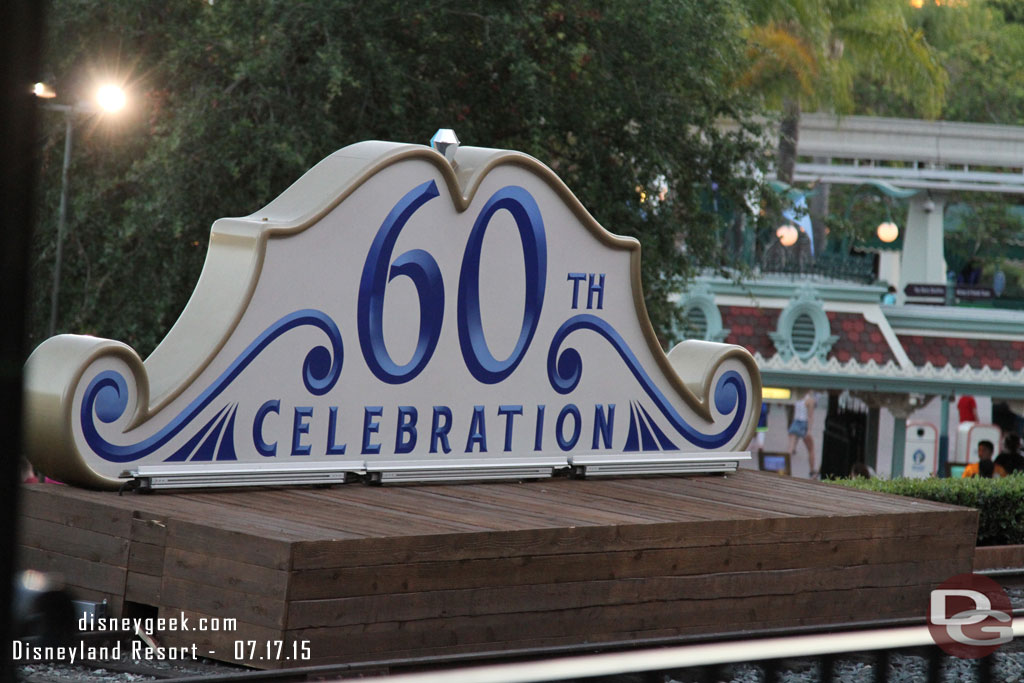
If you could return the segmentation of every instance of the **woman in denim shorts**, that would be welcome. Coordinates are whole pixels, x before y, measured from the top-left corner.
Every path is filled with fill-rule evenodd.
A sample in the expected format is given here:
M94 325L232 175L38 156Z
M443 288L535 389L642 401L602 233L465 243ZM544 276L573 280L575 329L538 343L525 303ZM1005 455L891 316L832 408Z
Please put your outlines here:
M810 477L813 479L818 477L813 438L811 434L811 425L816 402L814 392L808 391L794 406L794 416L788 431L789 435L789 453L792 461L798 442L802 440L808 452Z

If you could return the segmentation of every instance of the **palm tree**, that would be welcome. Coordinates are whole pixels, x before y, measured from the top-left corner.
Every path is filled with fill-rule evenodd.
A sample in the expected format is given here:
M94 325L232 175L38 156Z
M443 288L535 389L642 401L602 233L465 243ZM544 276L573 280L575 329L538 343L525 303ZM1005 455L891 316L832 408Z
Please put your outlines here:
M854 112L853 88L856 78L867 77L905 92L920 115L926 118L936 118L941 111L948 77L934 49L927 43L922 32L909 26L903 13L907 7L905 0L745 0L752 23L747 30L749 66L740 85L760 90L770 107L781 110L777 159L777 178L791 185L795 166L800 116L804 109L826 107L839 114ZM814 224L814 244L823 246L825 242L824 222L817 220Z

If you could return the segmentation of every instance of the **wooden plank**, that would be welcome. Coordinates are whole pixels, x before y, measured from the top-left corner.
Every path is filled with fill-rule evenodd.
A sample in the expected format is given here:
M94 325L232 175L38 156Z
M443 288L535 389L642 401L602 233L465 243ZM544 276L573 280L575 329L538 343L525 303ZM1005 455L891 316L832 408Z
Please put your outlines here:
M975 571L979 570L1003 568L1024 568L1024 545L1008 545L1006 546L989 546L976 548L973 567Z
M561 648L574 645L590 646L631 644L635 647L645 641L653 646L665 646L663 639L696 636L702 638L715 633L704 626L680 627L627 632L619 631L604 633L588 631L584 639L577 635L542 638L526 638L503 641L500 645L500 652L542 648ZM440 656L479 652L494 652L498 650L492 642L451 646L359 653L350 653L339 656L337 648L323 648L312 651L314 658L303 664L312 666L352 662L370 662L386 658L391 659L416 658L426 656ZM833 624L842 621L835 618L805 618L798 620L774 619L748 622L742 631L735 629L718 634L718 639L743 639L741 634L766 629L773 629L796 626L809 626Z
M584 580L686 575L702 573L786 569L802 566L815 567L907 561L925 561L973 554L974 538L927 535L923 536L862 540L768 544L756 546L756 553L742 547L722 546L686 550L670 549L621 552L594 552L547 556L531 556L461 561L444 561L300 571L293 574L289 595L292 600L430 591L456 587L470 588L488 586L499 580L508 586Z
M154 518L162 520L176 519L194 521L207 521L225 529L249 533L263 534L270 537L297 539L312 532L314 537L320 537L320 531L314 526L298 523L283 523L265 514L253 514L249 509L229 504L233 496L246 496L247 491L231 491L212 494L204 494L196 492L178 493L159 492L150 494L137 494L121 496L110 492L85 491L61 487L75 492L75 501L85 493L93 501L120 510L128 511L134 518Z
M216 630L169 631L162 634L161 643L174 647L190 647L195 644L200 655L221 661L241 663L263 669L278 668L285 666L302 666L303 662L293 662L272 660L257 660L235 659L235 641L256 641L257 643L285 639L286 635L282 630L242 621L238 621L233 628L223 626ZM160 616L169 617L185 616L195 626L202 620L220 619L220 615L213 615L195 609L163 608L159 612Z
M256 595L262 595L281 600L285 599L288 588L289 576L288 572L191 551L174 548L169 548L166 553L164 564L164 576Z
M162 604L161 588L162 582L162 577L129 571L126 576L125 595L125 600L132 602L158 607Z
M164 607L202 612L215 617L231 617L249 623L276 629L283 630L287 612L287 604L283 596L279 599L226 589L222 587L188 581L164 575L162 581L161 594Z
M479 486L457 487L430 487L399 489L378 488L352 491L351 496L357 497L388 515L398 512L414 516L427 514L435 516L443 524L453 524L458 520L468 520L482 530L494 531L513 528L509 521L525 522L530 526L566 526L613 525L665 521L665 518L646 518L635 510L619 509L603 509L576 499L585 487L578 486L572 497L562 492L564 481L554 480L549 482L532 482L527 486L494 490ZM535 498L524 496L526 491L535 491L543 500L537 504ZM470 498L474 493L479 495L475 501Z
M256 512L271 508L281 511L277 519L287 521L299 520L319 526L325 530L337 528L339 520L345 520L346 524L360 535L384 536L410 534L425 534L456 531L461 532L488 531L488 527L461 519L434 519L426 509L410 509L401 502L408 496L408 491L401 489L354 486L342 486L333 491L325 491L311 500L311 492L296 490L286 497L282 494L273 497L256 494L246 498L245 505ZM357 497L368 492L378 497L384 494L381 505L376 506L360 501Z
M81 587L116 596L123 596L124 592L126 568L112 565L45 550L19 545L18 550L18 566L23 569L31 569L56 574L65 584Z
M806 568L664 577L658 577L519 586L505 586L289 602L287 629L349 625L385 621L405 622L433 618L563 610L590 606L672 601L682 596L700 596L704 599L772 595L787 595L800 592L936 584L965 570L966 562L961 558L897 564L882 564L842 567Z
M355 506L355 510L364 515L369 513L372 519L391 518L398 523L428 516L437 523L449 527L443 530L451 533L459 522L468 522L468 531L504 531L525 528L545 528L571 525L566 515L559 511L546 511L542 514L516 505L505 496L488 495L485 502L453 498L437 493L452 487L425 486L400 489L375 487L364 487L360 489L346 489L345 504ZM336 504L328 508L328 512L335 514L344 508ZM476 490L480 487L466 487ZM409 535L405 532L397 535Z
M412 622L385 622L352 626L289 630L288 636L309 641L313 652L333 651L350 655L391 650L486 644L494 646L528 637L545 638L574 635L585 643L588 631L609 633L671 628L702 630L709 632L747 629L750 624L788 614L793 621L805 618L833 621L920 615L927 602L928 588L900 586L839 591L819 591L790 595L708 600L682 600L653 603L605 606L550 612L431 619Z
M745 488L737 486L737 481L729 481L729 485L722 485L718 479L708 483L694 478L685 488L661 486L662 481L654 480L648 483L635 480L625 485L639 491L650 490L664 492L676 497L718 508L727 507L737 510L747 510L764 514L775 515L784 514L798 516L810 516L843 515L843 509L834 502L820 501L816 503L810 495L809 487L802 488L799 495L779 492L770 486ZM864 509L858 514L865 514L889 511Z
M291 565L291 541L281 537L261 536L256 531L245 532L213 526L208 522L169 519L166 546L169 549L193 550L199 548L210 555L286 571Z
M165 549L163 545L158 545L146 543L132 542L129 550L128 565L128 571L155 576L159 576L163 574Z
M295 543L293 565L296 570L383 564L396 564L446 559L461 560L509 557L528 554L532 556L581 552L595 548L617 551L723 545L772 544L796 540L872 538L877 536L916 535L952 532L971 533L976 524L977 512L951 511L863 517L852 523L846 517L800 518L795 517L758 520L723 520L689 524L662 523L611 527L577 527L565 529L537 529L487 534L454 534L392 538L383 543L376 539L338 542L308 541Z
M503 493L499 498L484 489L468 487L464 489L449 488L428 492L435 499L448 501L454 508L474 508L491 509L501 515L507 510L522 510L537 518L548 521L539 525L541 528L555 526L618 526L634 524L695 521L699 519L723 518L721 513L707 510L693 511L682 506L669 510L660 510L644 504L624 505L604 496L588 494L581 488L570 492L559 487L533 486Z
M958 509L950 505L858 490L820 482L813 482L763 473L742 470L734 474L719 478L691 477L684 484L677 478L627 479L619 480L621 486L656 494L666 495L683 502L699 500L711 505L724 504L742 506L750 504L762 509L804 516L818 516L822 513L843 516L876 513L892 513L922 511L949 511ZM782 505L776 509L776 502Z
M131 529L131 538L133 542L143 543L161 546L165 545L167 532L167 522L165 516L136 510L133 514Z
M541 488L523 488L520 492L521 504L548 505L558 505L558 498L570 496L574 503L596 506L606 509L624 508L639 514L648 521L667 521L694 522L706 519L741 518L756 518L764 516L758 513L753 514L746 509L739 511L727 511L717 506L709 506L692 502L680 506L677 500L671 500L648 487L630 488L623 486L621 482L616 482L618 486L575 490L556 491L554 499Z
M127 537L130 529L131 515L129 511L108 505L106 499L102 497L97 498L93 492L62 485L48 484L25 485L21 490L19 514L23 518L30 518L47 521L57 524L120 537Z
M854 495L840 495L836 485L820 482L805 482L789 478L770 486L758 478L742 477L730 477L730 487L711 486L708 480L694 479L689 491L700 491L712 496L720 495L725 491L741 500L745 497L757 499L773 505L791 503L803 508L797 514L818 516L822 514L843 515L882 514L895 511L905 511L918 507L915 501L888 495L878 496L860 496L855 491ZM938 504L937 510L949 509L948 505Z
M549 513L553 508L558 509L567 504L573 507L565 508L573 512L581 506L575 504L576 495L590 491L603 507L609 508L640 509L630 505L617 502L606 494L608 482L595 480L586 482L590 486L586 488L565 485L580 482L560 482L558 488L534 490L523 488L509 490L501 496L501 502L513 506L535 510L540 513ZM698 522L710 520L739 519L760 517L765 515L753 515L745 511L733 511L677 499L664 506L659 515L671 515L673 520L681 522ZM468 498L488 503L490 492L485 489L460 489L450 486L443 494L460 499ZM584 525L590 521L576 514L566 514L569 524ZM651 492L647 490L645 500L650 502L653 498ZM658 522L657 518L649 521Z
M835 510L855 512L867 503L871 503L884 506L883 510L890 512L910 512L916 510L955 510L959 507L939 502L895 496L891 494L854 489L846 487L834 488L835 484L811 481L790 477L780 477L771 473L752 470L740 470L723 478L725 488L759 491L772 490L783 491L803 497L822 497L831 502ZM656 487L665 488L675 488L672 477L644 480ZM700 485L717 480L707 477L692 477L687 481ZM633 484L642 481L634 479L621 479L622 482Z
M122 567L127 567L129 541L124 538L34 518L22 517L19 538L21 544L41 550L50 551L99 563Z
M224 510L251 519L251 529L273 528L282 531L293 531L305 538L339 538L339 531L349 537L379 536L406 533L420 534L468 530L465 525L454 528L412 516L368 514L366 510L351 510L348 519L335 513L331 514L324 510L331 505L335 491L353 491L365 488L358 485L344 485L329 489L317 489L316 502L311 503L290 492L249 490L241 496L229 496L225 494L199 494L198 499L220 507ZM266 510L274 510L275 514L271 517L266 515ZM339 520L345 520L345 527L339 526ZM370 530L361 529L366 525L371 526ZM300 493L303 489L294 489Z

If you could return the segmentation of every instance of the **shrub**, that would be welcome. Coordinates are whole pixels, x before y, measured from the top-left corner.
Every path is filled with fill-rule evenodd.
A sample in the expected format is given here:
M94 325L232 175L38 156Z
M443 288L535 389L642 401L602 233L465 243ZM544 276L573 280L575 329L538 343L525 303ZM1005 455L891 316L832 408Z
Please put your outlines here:
M865 490L875 491L974 508L979 511L978 546L1024 544L1024 475L1019 474L1003 478L987 479L982 478L954 479L917 479L901 478L892 480L870 479L836 480L834 483Z

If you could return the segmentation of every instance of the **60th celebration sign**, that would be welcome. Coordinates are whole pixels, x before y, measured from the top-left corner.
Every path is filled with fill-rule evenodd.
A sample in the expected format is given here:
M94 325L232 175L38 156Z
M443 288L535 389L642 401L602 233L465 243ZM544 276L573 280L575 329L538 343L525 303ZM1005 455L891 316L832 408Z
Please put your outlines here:
M57 335L36 348L26 367L26 428L29 459L50 476L74 484L110 488L134 479L150 487L339 481L358 473L375 479L415 480L545 476L568 466L591 474L734 470L755 428L761 399L759 374L751 356L740 347L685 340L666 356L658 345L643 305L638 242L605 232L550 169L523 153L464 147L447 157L425 146L366 141L340 150L319 163L264 209L248 217L217 220L213 227L206 264L189 304L163 342L144 363L128 345L80 335Z

